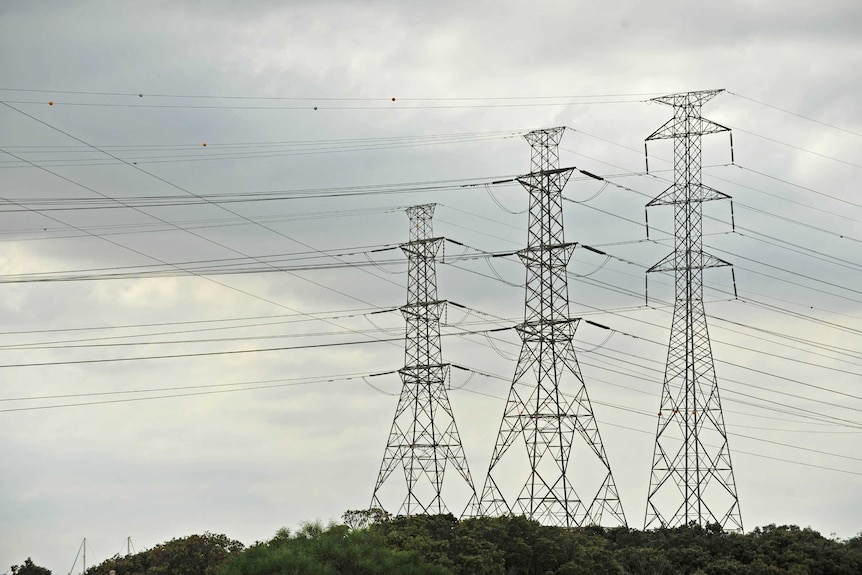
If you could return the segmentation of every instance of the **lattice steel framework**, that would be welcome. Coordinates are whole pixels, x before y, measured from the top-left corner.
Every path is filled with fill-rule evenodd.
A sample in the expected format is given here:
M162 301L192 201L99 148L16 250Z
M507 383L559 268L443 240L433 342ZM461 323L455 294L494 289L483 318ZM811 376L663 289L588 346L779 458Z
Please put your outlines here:
M675 303L656 436L645 518L645 528L716 523L727 529L741 531L743 527L713 360L703 300L703 268L731 265L702 250L702 202L730 198L726 195L701 183L702 135L730 131L726 127L701 117L701 106L723 90L712 90L668 95L652 100L673 107L674 117L645 140L672 139L674 143L674 181L670 187L646 206L674 205L674 251L646 272L674 271L675 277Z
M401 515L449 513L443 498L444 473L451 464L466 484L470 498L467 504L468 509L477 509L477 497L447 393L449 365L442 362L440 334L440 319L446 302L437 298L435 259L444 239L433 237L432 222L435 204L412 206L406 210L410 220L410 241L400 246L408 258L408 303L400 309L406 321L405 366L399 371L403 384L377 481L373 493L371 507L384 509L380 497L380 489L397 467L402 467L406 483L406 495L397 513Z
M570 318L566 268L576 244L565 242L562 212L562 190L575 168L559 168L558 146L565 128L554 128L530 132L524 136L531 146L531 173L517 179L529 192L528 246L518 253L526 270L525 319L516 328L523 342L481 498L481 512L490 515L517 513L550 524L570 527L601 523L605 512L613 517L615 523L627 524L572 342L578 320ZM526 446L528 470L525 483L513 499L507 501L502 488L506 478L498 465L519 436ZM591 498L583 501L576 491L573 478L584 463L571 457L576 433L587 444L586 455L600 471L590 490Z

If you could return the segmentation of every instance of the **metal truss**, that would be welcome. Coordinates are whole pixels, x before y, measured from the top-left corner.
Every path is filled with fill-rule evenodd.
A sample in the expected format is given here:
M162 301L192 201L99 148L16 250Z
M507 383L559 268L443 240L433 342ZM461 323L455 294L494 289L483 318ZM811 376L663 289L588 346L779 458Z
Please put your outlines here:
M743 527L710 343L703 300L703 268L732 265L702 250L702 202L731 198L725 194L702 184L702 135L729 131L729 128L701 117L701 106L723 90L712 90L668 95L652 100L673 107L675 116L645 140L673 139L674 145L674 183L646 206L674 205L674 251L646 272L675 272L675 303L658 419L645 519L645 528L716 523L729 530L742 531Z
M441 362L440 319L446 303L437 298L435 259L444 239L433 237L432 222L435 204L412 206L406 210L410 220L410 241L400 246L408 258L408 303L400 309L406 321L405 366L399 371L403 384L373 495L371 507L385 509L380 499L382 486L400 465L406 481L406 495L397 511L398 515L449 513L442 494L446 469L450 464L465 482L469 500L466 508L474 514L478 508L478 501L447 393L449 365Z
M522 514L546 524L570 527L598 524L608 515L618 524L627 524L572 343L578 320L570 318L566 268L576 244L564 241L561 191L575 168L559 168L558 148L564 127L530 132L524 136L532 148L530 173L517 179L529 193L529 219L527 247L518 253L526 269L525 319L516 328L522 340L522 346L481 497L481 513L491 515ZM499 465L519 437L526 448L527 477L521 489L515 483L514 498L507 500L503 493L510 473ZM591 498L583 499L578 495L573 477L592 465L592 485L577 484L579 489L588 491ZM572 456L575 436L587 444L579 458ZM524 461L520 459L517 477L523 477Z

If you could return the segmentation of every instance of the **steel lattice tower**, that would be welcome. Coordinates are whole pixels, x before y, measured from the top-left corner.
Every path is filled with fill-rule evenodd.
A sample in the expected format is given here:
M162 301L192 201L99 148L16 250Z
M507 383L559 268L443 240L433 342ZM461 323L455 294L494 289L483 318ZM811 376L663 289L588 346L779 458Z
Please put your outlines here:
M565 128L554 128L530 132L524 136L531 146L531 173L517 179L529 193L529 219L527 247L518 253L526 269L525 319L516 328L523 342L481 498L481 512L491 515L517 513L550 524L569 527L600 523L606 511L620 524L627 524L576 356L572 341L578 320L569 317L567 265L576 243L565 243L562 212L562 190L575 168L559 168L558 146ZM524 441L529 469L526 481L509 504L503 493L508 474L498 466L519 436ZM595 477L589 492L591 499L581 500L571 479L590 464ZM588 446L582 460L571 456L576 433ZM524 469L522 464L518 470L520 476Z
M645 140L672 139L674 143L674 181L670 187L646 206L674 205L674 251L646 272L673 271L675 275L675 303L657 429L645 518L645 528L716 523L725 528L741 531L743 527L714 366L703 300L703 269L731 265L702 250L702 202L730 197L701 183L702 157L701 139L703 135L729 131L726 127L701 117L701 106L723 90L712 90L668 95L652 100L673 107L675 116Z
M446 302L437 298L435 259L444 239L432 237L432 220L435 204L412 206L406 210L410 220L410 242L400 245L408 258L408 303L400 309L406 321L405 366L399 371L403 384L370 507L384 509L380 499L380 489L398 466L402 466L408 491L397 513L401 515L449 513L442 496L445 470L452 465L466 484L470 498L466 508L477 509L477 497L447 393L449 365L441 362L440 319Z

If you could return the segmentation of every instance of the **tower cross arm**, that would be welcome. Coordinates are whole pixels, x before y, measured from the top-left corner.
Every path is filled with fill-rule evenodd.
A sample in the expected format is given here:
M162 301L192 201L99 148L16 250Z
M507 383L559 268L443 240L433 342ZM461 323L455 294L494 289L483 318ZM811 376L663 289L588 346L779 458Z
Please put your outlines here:
M531 189L541 189L545 183L543 179L556 176L560 179L556 182L560 189L564 187L571 175L577 168L573 167L557 168L537 171L514 178L515 180L526 188Z
M712 89L706 90L669 94L650 99L649 101L663 104L673 106L689 105L690 106L701 106L725 90L725 89Z
M695 202L707 202L707 201L731 199L730 195L710 187L703 184L698 184L690 187L688 194L682 194L678 193L677 185L673 184L658 196L646 204L646 207L652 207L662 205L670 205Z
M676 117L671 119L645 139L647 141L666 139L683 138L691 136L705 135L730 131L730 128L708 119L702 117L698 114L687 117L681 118Z
M720 267L732 266L733 264L703 251L693 253L692 263L687 264L683 261L679 261L675 252L670 254L654 265L645 271L646 273L676 271L692 269L702 269Z

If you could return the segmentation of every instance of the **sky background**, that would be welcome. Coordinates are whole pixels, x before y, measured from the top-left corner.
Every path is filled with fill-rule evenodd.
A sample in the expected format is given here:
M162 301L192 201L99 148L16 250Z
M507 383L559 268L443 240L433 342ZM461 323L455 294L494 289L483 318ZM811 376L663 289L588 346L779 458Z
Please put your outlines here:
M369 504L400 386L396 373L367 379L347 376L396 370L403 365L403 321L394 309L406 301L406 264L397 250L363 255L363 250L407 241L407 205L434 202L434 233L489 252L518 249L526 242L526 193L517 185L480 185L529 171L530 148L520 135L530 130L566 125L560 163L606 176L608 186L576 173L564 192L566 237L612 254L611 259L577 249L569 269L571 313L613 328L613 333L582 323L575 338L581 364L630 526L642 527L673 293L671 275L651 275L646 306L643 271L670 252L671 208L650 209L650 241L645 240L644 205L667 187L672 149L668 141L650 144L650 175L644 175L643 139L670 118L671 108L646 101L653 96L689 90L727 89L704 108L704 116L733 128L734 166L726 134L704 138L704 182L732 196L736 231L731 230L729 201L705 205L704 243L712 254L734 263L738 300L727 268L705 271L707 310L744 525L795 524L847 539L862 530L862 393L861 224L862 93L862 5L852 1L782 1L752 2L268 2L2 2L0 8L0 253L0 571L31 558L58 573L68 573L84 536L90 565L123 550L128 536L138 550L177 537L210 530L250 543L306 520L329 520ZM497 380L453 370L450 396L477 489L484 481L519 344L514 332L483 335L444 336L444 359L500 376ZM449 307L447 334L514 324L523 313L523 268L513 260L438 263L439 296L498 318ZM104 280L124 266L188 267L187 262L245 263L280 255L287 272ZM74 362L298 346L304 349L93 363ZM298 263L363 262L381 265L297 270ZM55 281L84 269L97 280Z

